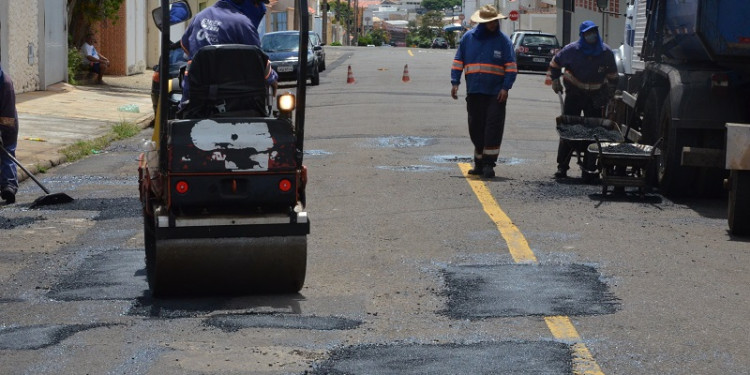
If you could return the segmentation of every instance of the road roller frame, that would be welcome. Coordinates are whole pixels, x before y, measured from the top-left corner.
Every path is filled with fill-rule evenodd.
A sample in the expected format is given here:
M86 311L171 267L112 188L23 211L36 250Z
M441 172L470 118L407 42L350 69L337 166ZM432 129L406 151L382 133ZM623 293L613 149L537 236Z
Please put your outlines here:
M208 46L201 49L192 60L191 81L206 78L214 102L210 104L218 109L200 117L182 115L180 119L170 120L160 114L167 105L167 95L160 95L157 107L153 140L144 143L145 149L139 159L139 190L143 213L146 272L150 290L155 297L191 294L223 294L296 293L303 287L306 273L307 245L310 223L305 207L306 169L303 165L303 154L306 62L309 32L307 0L298 0L300 32L299 76L296 93L284 93L277 97L275 110L273 96L258 75L245 73L259 71L262 78L266 57L258 47L237 45ZM170 20L172 25L192 18L192 11L185 0L161 0L161 6L153 11L154 21L161 32L162 56L166 56L170 44L170 27L162 27L161 20ZM221 98L223 84L236 98L238 78L244 80L241 86L253 98L254 108L231 108L233 98ZM238 77L226 77L234 71L220 64L242 65L244 74L238 73ZM160 93L168 93L168 80L160 80ZM168 59L161 59L160 71L167 71ZM200 89L191 84L191 93ZM187 14L182 20L175 16Z

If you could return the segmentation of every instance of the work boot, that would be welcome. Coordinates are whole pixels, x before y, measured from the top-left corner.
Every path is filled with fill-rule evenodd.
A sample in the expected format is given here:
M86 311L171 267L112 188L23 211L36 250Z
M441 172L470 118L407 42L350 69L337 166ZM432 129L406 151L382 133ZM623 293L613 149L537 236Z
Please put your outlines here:
M559 179L562 178L566 178L567 176L567 169L566 169L562 167L558 167L557 171L554 175L554 177Z
M470 175L482 175L483 173L483 165L480 161L476 161L475 159L475 162L474 167L467 172Z
M489 179L495 177L494 167L491 165L485 165L482 170L482 178Z
M0 197L4 200L9 204L15 203L15 191L9 186L5 186L0 189Z

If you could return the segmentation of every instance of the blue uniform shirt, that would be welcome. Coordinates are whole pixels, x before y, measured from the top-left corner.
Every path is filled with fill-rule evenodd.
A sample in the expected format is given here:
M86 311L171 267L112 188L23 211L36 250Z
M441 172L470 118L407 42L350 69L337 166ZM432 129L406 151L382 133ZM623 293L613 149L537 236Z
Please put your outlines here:
M509 38L499 30L493 33L489 32L483 24L479 25L465 34L462 38L453 62L451 73L451 84L456 85L460 84L461 73L465 75L467 87L467 94L474 94L497 95L503 89L507 91L511 89L517 74L515 55Z

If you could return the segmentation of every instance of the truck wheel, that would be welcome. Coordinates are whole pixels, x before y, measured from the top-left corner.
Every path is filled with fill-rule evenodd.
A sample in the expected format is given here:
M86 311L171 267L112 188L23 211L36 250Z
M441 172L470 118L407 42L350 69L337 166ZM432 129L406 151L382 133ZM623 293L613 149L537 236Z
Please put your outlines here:
M665 98L666 94L664 89L659 87L653 87L648 93L646 102L644 106L642 123L641 128L642 138L641 143L652 145L657 141L660 135L660 118L662 110L661 105L669 102L665 102Z
M728 214L728 220L730 231L733 235L738 235L743 236L750 235L750 171L745 171L733 170L730 172L729 183Z
M681 166L681 156L683 147L691 144L691 135L678 133L672 126L671 107L670 95L667 95L662 106L660 119L661 137L663 138L662 147L660 154L657 158L657 174L660 190L664 195L673 196L683 196L696 194L691 183L696 172L696 168L684 167Z

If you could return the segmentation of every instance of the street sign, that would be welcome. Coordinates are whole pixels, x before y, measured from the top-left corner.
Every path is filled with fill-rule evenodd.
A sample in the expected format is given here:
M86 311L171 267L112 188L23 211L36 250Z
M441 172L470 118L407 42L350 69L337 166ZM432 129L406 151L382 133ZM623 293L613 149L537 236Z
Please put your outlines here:
M509 19L512 21L517 21L519 18L519 12L515 10L514 10L509 13Z

